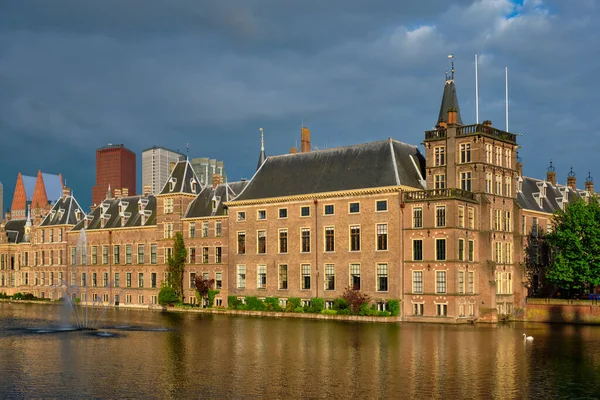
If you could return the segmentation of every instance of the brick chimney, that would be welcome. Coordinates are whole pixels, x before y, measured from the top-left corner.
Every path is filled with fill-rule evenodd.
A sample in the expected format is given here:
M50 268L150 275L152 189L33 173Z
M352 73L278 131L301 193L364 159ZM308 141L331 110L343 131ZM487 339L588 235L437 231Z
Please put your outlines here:
M457 121L457 112L456 108L449 108L448 111L448 125L456 125Z
M547 170L547 182L551 183L552 185L556 186L556 174L555 169L552 164L552 161L550 161L550 165Z
M128 197L129 193L128 188L123 188L122 187L121 192L123 198Z
M152 189L151 185L144 185L143 188L143 194L146 198L148 196L152 193Z
M571 187L575 192L576 189L576 175L573 171L572 166L571 168L567 178L567 186Z
M290 150L290 154L296 154L298 151L296 147L291 147Z
M62 192L62 197L65 198L71 195L71 190L67 187L63 187Z
M301 152L305 153L306 152L310 152L311 148L310 134L310 130L306 127L302 127L301 130Z
M118 199L121 198L122 192L120 188L115 188L114 191L114 198Z
M216 188L218 185L223 183L223 178L221 175L217 174L213 174L212 179L213 184L213 188Z
M586 178L585 185L585 190L591 194L595 193L594 192L594 182L592 177L591 176L591 172L588 172L588 177Z

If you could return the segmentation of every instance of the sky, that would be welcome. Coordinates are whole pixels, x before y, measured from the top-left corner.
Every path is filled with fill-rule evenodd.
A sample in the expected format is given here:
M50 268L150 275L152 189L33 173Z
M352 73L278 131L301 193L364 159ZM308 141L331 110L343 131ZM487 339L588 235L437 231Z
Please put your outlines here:
M495 127L505 129L505 65L509 71L509 130L523 135L518 138L525 175L543 178L551 159L563 184L571 166L581 188L589 170L600 181L598 110L600 106L600 2L593 0L453 0L386 1L342 0L176 0L0 0L0 180L4 185L4 208L9 207L18 172L35 177L38 171L63 175L78 201L87 209L95 179L95 149L109 143L121 143L137 153L138 192L141 188L141 150L155 145L184 150L189 143L189 156L223 159L229 181L253 177L260 149L260 127L264 129L267 155L284 154L299 143L301 123L311 129L312 146L321 149L392 138L419 146L426 131L436 124L450 52L455 56L455 77L463 124L475 123L474 53L479 53L479 120L490 119Z

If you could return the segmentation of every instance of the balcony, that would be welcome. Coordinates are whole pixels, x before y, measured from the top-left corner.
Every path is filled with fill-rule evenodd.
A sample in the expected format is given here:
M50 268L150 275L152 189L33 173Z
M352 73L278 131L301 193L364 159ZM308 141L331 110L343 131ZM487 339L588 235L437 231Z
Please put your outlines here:
M459 199L473 202L477 201L474 193L456 188L447 188L443 189L437 189L417 191L407 192L404 193L404 201L406 202L427 201L445 199Z
M439 129L426 131L425 134L425 140L433 140L442 139L446 138L446 133L447 129L445 128L441 128Z
M491 137L495 139L500 140L514 144L517 144L516 135L508 132L497 129L487 125L478 124L469 125L461 126L457 128L457 136L463 136L476 134L480 134Z

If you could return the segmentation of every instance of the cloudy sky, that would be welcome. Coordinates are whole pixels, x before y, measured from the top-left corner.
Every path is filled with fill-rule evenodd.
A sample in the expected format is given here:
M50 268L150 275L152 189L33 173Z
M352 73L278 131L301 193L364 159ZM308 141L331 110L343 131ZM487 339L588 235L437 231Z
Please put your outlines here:
M474 54L479 53L480 120L491 119L495 126L504 129L504 67L508 65L510 84L510 131L522 133L520 153L528 175L542 177L551 158L554 162L559 180L564 181L571 164L582 186L589 169L600 180L598 110L600 103L600 4L594 0L456 0L382 1L350 0L88 0L0 0L0 179L5 187L5 209L9 204L18 172L34 176L39 169L49 173L62 173L82 205L89 206L95 177L95 149L110 142L122 143L138 153L138 191L141 186L141 150L156 144L182 150L190 143L190 156L206 156L223 160L230 180L253 176L260 144L259 127L264 127L267 154L283 154L298 142L301 121L312 130L312 144L320 149L389 138L419 145L424 130L431 129L437 118L449 53L456 56L456 81L463 123L475 123Z

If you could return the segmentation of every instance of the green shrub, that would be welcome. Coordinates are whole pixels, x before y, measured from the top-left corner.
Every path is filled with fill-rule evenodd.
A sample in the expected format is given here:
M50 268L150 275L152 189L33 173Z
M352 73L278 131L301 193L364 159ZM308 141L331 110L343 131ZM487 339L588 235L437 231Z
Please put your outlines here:
M12 297L13 300L22 300L24 296L23 293L19 292L17 293L15 293Z
M163 284L159 292L158 299L158 303L163 306L167 305L171 305L182 302L176 293L174 288Z
M351 315L351 310L348 308L343 309L337 310L337 315Z
M389 300L388 303L388 309L390 313L391 316L398 316L400 313L400 301L398 300Z
M7 294L3 292L1 293L0 294L0 299L9 299L12 297L8 295Z
M378 316L384 317L388 317L392 314L389 311L385 310L384 311L380 311L378 312Z
M242 305L242 302L235 296L228 296L228 308L231 309L238 309L238 307Z
M264 303L256 297L254 296L249 296L245 298L246 302L247 307L248 305L248 310L258 311L262 311L266 310L266 307Z
M215 298L219 293L220 295L220 290L208 290L208 302L207 307L209 308L213 307Z
M295 312L296 309L300 307L301 308L302 308L301 304L301 300L300 298L290 297L292 298L288 298L286 309L287 312Z
M346 300L342 298L339 298L334 300L333 309L336 310L342 310L349 309L349 304Z
M297 307L292 311L295 313L302 313L304 312L304 308L300 306L298 307Z
M336 315L339 313L335 310L331 309L325 309L321 311L321 314L330 315Z
M369 304L368 303L365 303L361 304L360 309L358 314L362 316L370 316L377 315L378 312L375 305L369 306Z
M23 296L23 300L34 300L37 298L31 293L25 293Z
M268 311L273 311L278 312L282 311L282 309L279 304L279 299L276 297L267 297L264 302L266 307L267 312Z
M324 310L324 300L321 298L313 298L312 297L310 306L308 308L308 312L313 313L322 313L320 312Z

